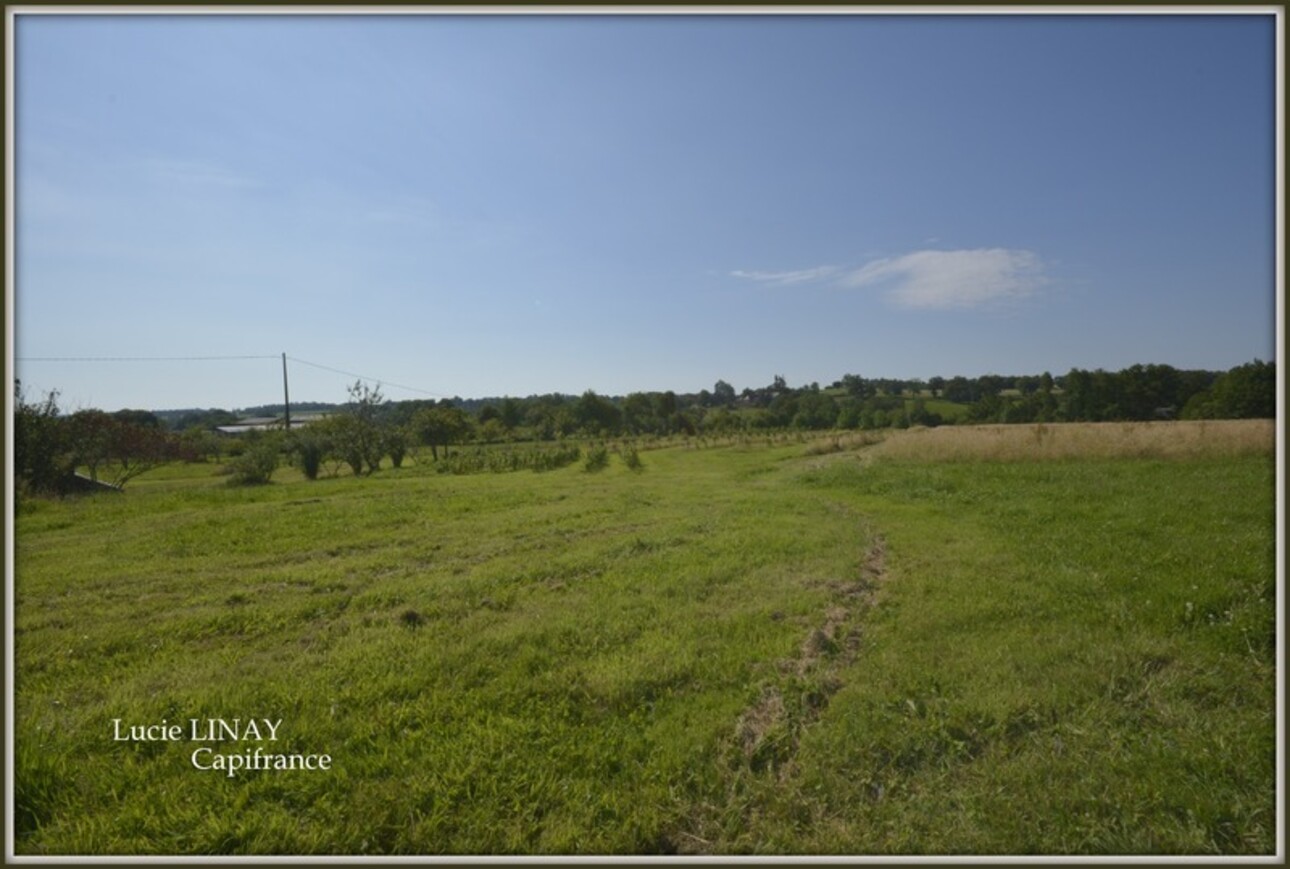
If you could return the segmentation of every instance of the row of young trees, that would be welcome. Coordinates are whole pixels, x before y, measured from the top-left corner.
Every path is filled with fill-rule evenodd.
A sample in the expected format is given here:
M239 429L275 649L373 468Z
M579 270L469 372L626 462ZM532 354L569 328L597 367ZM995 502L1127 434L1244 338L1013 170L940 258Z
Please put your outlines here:
M146 411L124 410L112 414L90 408L66 415L59 410L56 391L39 400L28 400L19 382L16 386L13 424L15 489L19 495L33 492L62 494L84 483L78 474L83 468L85 479L119 488L131 479L160 464L179 459L191 459L199 455L192 439L168 432L154 415Z

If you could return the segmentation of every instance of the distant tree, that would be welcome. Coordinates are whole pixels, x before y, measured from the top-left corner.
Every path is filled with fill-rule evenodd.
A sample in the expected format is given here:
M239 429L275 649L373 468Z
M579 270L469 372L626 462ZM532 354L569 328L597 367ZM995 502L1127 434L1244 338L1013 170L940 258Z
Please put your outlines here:
M653 393L654 409L660 428L660 433L669 434L676 430L676 416L678 412L678 400L676 394L670 391L659 393Z
M838 404L838 414L834 424L838 429L855 429L861 426L862 420L862 404L853 398L842 399Z
M845 374L840 381L842 387L850 397L858 400L862 400L874 394L875 390L873 385L862 377L854 374Z
M333 451L350 466L355 476L372 473L378 469L385 449L385 431L379 420L385 400L378 385L372 388L360 380L348 388L349 401L341 411L327 418L325 431L331 437Z
M1012 385L1008 378L998 375L988 374L976 378L976 397L991 396L997 396Z
M912 401L912 406L908 409L907 414L910 425L933 427L940 426L943 422L942 416L927 409L925 400L920 397Z
M470 421L462 410L448 402L444 402L437 406L419 411L412 419L411 430L420 443L431 446L433 460L438 461L439 455L438 448L443 447L445 458L451 445L463 442L471 431Z
M770 426L775 427L786 427L790 425L797 414L799 407L799 396L794 392L790 390L776 394L767 409Z
M978 396L973 384L964 376L955 376L946 382L944 389L944 397L951 402L962 403L972 403Z
M205 411L194 411L185 413L174 420L172 428L177 431L185 431L194 428L210 431L220 426L235 424L239 418L236 414L226 410L214 409Z
M655 403L652 395L648 393L636 392L626 396L621 405L622 423L624 430L629 434L635 435L660 432L663 427L655 412Z
M798 399L796 410L791 421L793 427L814 430L832 428L838 417L838 406L832 396L818 391L808 391Z
M717 434L722 434L740 430L744 427L744 421L741 415L729 407L720 407L705 416L702 425L703 430Z
M193 427L183 431L179 437L185 461L194 462L218 460L222 451L221 437L201 427Z
M502 400L499 410L501 423L509 430L513 430L522 424L524 416L524 409L522 404L514 399L507 397Z
M578 427L588 435L614 434L619 431L622 421L622 412L613 402L598 395L593 390L587 390L575 403L572 411Z
M1184 408L1183 417L1193 419L1216 418L1276 418L1276 376L1274 363L1257 360L1234 368L1217 378L1212 387L1193 396Z
M488 444L501 442L506 439L507 429L502 423L498 415L481 422L476 431L475 436L478 441Z
M1023 395L1029 395L1039 390L1040 386L1040 378L1037 376L1023 376L1015 378L1015 388Z
M712 401L715 406L733 406L737 400L736 392L733 386L724 380L718 380L714 386L712 392Z
M160 419L152 412L141 410L124 409L111 414L114 418L124 423L151 428L159 428L163 427Z
M939 376L935 376L928 379L928 386L933 398L938 397L945 388L946 384L945 378Z

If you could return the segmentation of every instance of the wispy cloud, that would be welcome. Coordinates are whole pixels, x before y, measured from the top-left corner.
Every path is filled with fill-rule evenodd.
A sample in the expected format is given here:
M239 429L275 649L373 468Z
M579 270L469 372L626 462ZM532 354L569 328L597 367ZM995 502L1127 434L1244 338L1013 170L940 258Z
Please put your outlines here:
M781 271L777 272L736 270L729 273L735 277L742 278L773 286L786 286L822 280L833 276L839 272L838 266L819 266L814 268L792 271Z
M826 266L790 271L735 270L730 276L774 287L816 283L849 288L885 288L888 301L901 307L929 309L965 309L1020 299L1032 295L1047 282L1044 261L1032 251L997 248L953 250L920 250L893 257L877 258L859 267L845 268Z
M967 308L1027 297L1037 291L1047 280L1041 258L1031 251L994 248L961 250L921 250L895 257L876 260L844 275L839 282L848 287L885 287L892 302L903 307L931 309Z

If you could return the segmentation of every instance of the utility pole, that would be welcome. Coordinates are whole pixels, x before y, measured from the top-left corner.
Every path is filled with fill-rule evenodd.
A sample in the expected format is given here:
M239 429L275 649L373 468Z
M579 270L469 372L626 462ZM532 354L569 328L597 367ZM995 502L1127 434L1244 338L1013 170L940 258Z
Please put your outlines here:
M290 413L287 370L287 358L284 351L282 354L283 378L284 396L284 408L285 430L290 431Z

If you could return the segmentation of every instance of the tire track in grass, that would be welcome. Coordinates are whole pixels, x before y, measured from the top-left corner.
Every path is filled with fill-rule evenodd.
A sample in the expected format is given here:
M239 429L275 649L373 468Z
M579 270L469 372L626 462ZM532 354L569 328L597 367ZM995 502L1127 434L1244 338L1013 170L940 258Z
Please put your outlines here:
M877 604L887 576L887 544L882 534L869 534L869 544L854 579L827 581L833 594L820 622L804 637L795 656L776 662L777 679L763 686L759 699L738 715L723 753L724 800L700 802L680 826L660 836L661 852L698 855L728 852L730 829L747 829L747 823L731 824L731 819L757 812L758 789L768 784L778 789L798 773L796 756L804 730L819 719L844 683L840 675L859 658L862 648L864 615Z
M860 652L863 631L858 619L876 604L879 590L886 577L887 541L880 535L873 535L857 576L853 581L831 581L835 596L819 626L812 629L801 644L795 657L778 662L777 669L787 684L765 686L759 701L740 715L735 727L735 737L746 762L756 771L772 766L781 781L795 770L794 760L802 729L818 719L843 684L838 674L856 660ZM784 701L786 690L801 694L799 703Z

